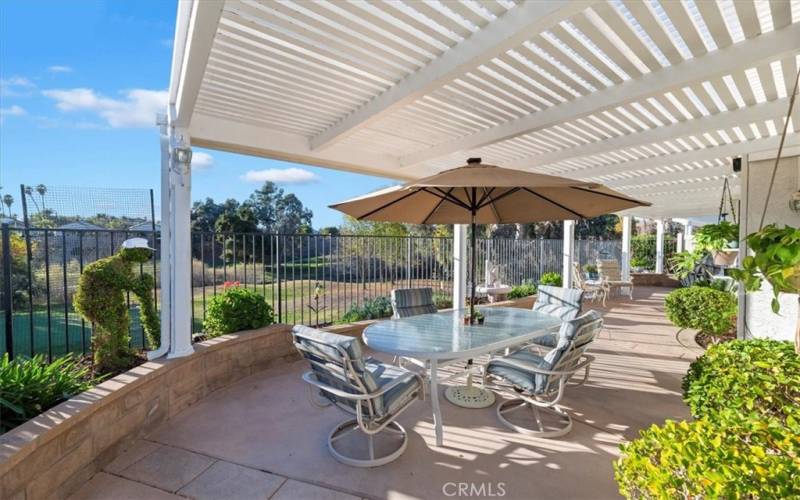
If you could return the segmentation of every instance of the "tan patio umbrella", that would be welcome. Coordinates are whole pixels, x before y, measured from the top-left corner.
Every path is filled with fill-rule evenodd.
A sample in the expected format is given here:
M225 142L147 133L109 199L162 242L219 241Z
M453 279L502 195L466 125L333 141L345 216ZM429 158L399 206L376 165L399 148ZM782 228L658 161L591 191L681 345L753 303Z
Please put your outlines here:
M476 224L501 224L589 218L639 206L649 206L649 203L633 199L599 184L481 164L481 158L470 158L465 166L444 171L432 176L375 192L329 206L360 220L423 224L471 224L471 265L470 322L474 312L476 280L475 276Z

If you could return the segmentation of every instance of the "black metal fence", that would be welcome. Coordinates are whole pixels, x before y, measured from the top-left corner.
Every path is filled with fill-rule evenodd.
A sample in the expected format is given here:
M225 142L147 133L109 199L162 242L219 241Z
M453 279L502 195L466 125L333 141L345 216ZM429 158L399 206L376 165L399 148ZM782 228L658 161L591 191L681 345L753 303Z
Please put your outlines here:
M395 287L432 287L440 301L447 302L452 292L453 242L451 238L370 236L193 233L191 275L193 295L193 332L201 332L209 299L222 291L226 282L236 282L263 295L273 309L277 321L286 323L327 324L338 322L350 310L378 297L387 297ZM0 267L0 351L18 355L44 354L52 358L69 352L86 353L91 350L92 325L86 323L73 309L72 298L85 265L113 254L127 237L144 237L154 248L159 249L159 234L151 231L49 229L41 228L13 228L3 225ZM511 285L537 281L544 272L561 272L563 240L480 239L476 251L478 282L482 282L488 271L498 280ZM619 241L582 240L576 242L575 254L581 264L600 258L619 258L621 246ZM146 348L135 298L129 296L132 344ZM153 259L138 269L154 275L156 304L160 303L160 256L157 250Z

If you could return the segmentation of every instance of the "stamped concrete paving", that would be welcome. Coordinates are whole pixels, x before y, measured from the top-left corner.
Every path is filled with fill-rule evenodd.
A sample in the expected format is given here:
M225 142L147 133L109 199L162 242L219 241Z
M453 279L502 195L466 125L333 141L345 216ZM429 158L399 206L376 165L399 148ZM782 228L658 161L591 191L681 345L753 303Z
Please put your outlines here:
M468 483L470 497L593 499L618 497L612 467L620 442L635 437L640 429L668 418L685 418L688 412L680 397L680 380L697 352L676 342L676 331L663 316L664 289L637 289L635 301L615 300L604 310L606 327L590 353L596 356L587 385L567 391L564 402L573 412L575 423L571 433L560 439L538 439L514 433L498 424L494 409L464 410L443 402L445 446L436 448L428 401L418 403L401 416L400 421L409 431L408 451L394 463L375 469L354 469L335 462L326 452L325 439L329 429L346 417L335 409L320 410L310 404L300 376L306 366L301 362L255 375L210 396L165 424L106 467L77 493L74 498L156 498L182 496L202 499L209 498L338 499L373 498L407 499L453 498L461 483Z

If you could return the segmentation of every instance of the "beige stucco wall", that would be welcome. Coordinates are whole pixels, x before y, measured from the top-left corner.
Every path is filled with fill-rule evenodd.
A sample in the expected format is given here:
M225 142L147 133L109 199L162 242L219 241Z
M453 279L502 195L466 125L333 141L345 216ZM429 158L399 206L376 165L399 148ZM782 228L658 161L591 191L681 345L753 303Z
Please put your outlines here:
M740 315L739 328L740 336L744 338L756 337L789 340L794 339L798 315L798 296L790 294L782 294L780 298L781 304L780 314L774 314L771 309L772 292L769 284L765 282L761 291L742 295L740 299ZM744 236L758 230L769 186L771 174L775 163L775 154L753 154L744 162L742 180L742 206L741 235ZM770 200L767 206L766 215L764 224L776 223L783 225L800 226L800 215L790 209L789 201L793 193L800 190L800 157L796 148L785 152L779 164Z

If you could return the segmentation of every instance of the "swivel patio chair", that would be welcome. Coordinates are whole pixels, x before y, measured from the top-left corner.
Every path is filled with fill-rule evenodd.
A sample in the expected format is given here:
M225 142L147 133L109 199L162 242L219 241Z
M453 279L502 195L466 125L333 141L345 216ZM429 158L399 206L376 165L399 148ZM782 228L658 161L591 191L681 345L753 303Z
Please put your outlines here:
M565 409L559 405L570 377L584 369L584 377L576 385L582 385L588 379L590 363L595 359L585 352L602 328L603 320L597 311L589 311L578 318L565 322L559 332L557 345L544 356L536 355L526 349L519 350L509 355L493 359L485 366L483 379L484 385L510 398L497 406L498 419L507 427L518 432L544 438L563 436L572 429L572 419ZM514 423L509 420L511 412L530 409L529 422ZM545 423L543 417L556 419L554 424Z
M532 310L540 312L557 317L563 321L568 321L577 317L581 309L584 292L582 289L573 289L546 285L538 286L537 295L537 299L532 308ZM540 346L550 348L555 347L558 340L558 334L552 333L539 337L535 338L530 342L534 346Z
M431 288L407 288L405 289L393 289L391 293L391 301L393 312L393 319L403 318L422 314L438 312L433 299L433 292Z
M310 364L311 370L303 374L303 380L310 384L311 402L320 407L335 406L353 416L334 427L330 432L327 441L329 450L335 459L347 465L358 467L373 467L386 464L398 458L405 451L408 441L407 432L395 419L416 400L424 398L423 381L421 376L403 368L383 363L371 358L364 358L359 339L330 333L297 324L292 331L295 347ZM363 443L346 442L342 440L358 430L366 436L366 449L363 453ZM379 454L376 450L377 446L389 450ZM362 447L361 456L355 450ZM382 442L375 443L379 435Z

